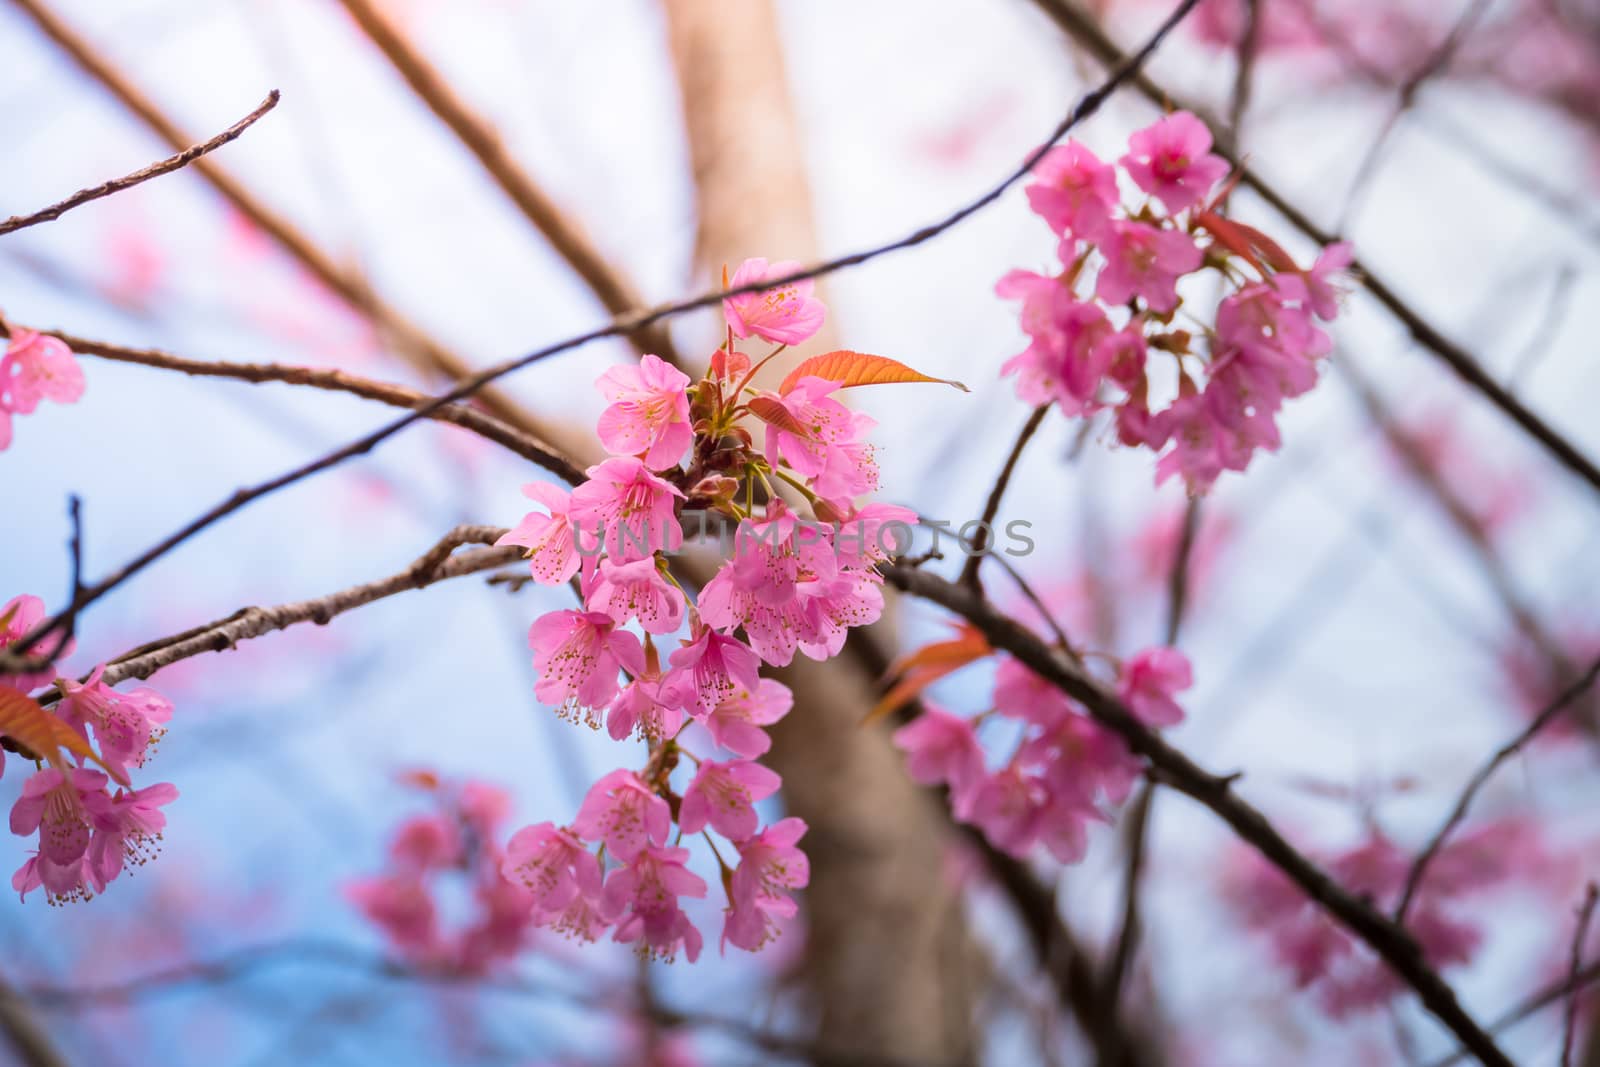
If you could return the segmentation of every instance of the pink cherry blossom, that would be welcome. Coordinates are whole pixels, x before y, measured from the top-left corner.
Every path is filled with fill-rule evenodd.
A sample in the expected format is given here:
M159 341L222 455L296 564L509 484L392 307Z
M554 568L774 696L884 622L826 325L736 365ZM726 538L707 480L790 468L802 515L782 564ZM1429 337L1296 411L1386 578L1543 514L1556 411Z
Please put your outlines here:
M541 674L534 691L540 700L555 707L563 717L575 718L581 713L592 726L599 726L597 710L606 707L619 691L618 674L621 669L635 674L644 668L644 654L637 636L619 627L608 614L567 610L545 614L530 626L529 643L534 652L534 666Z
M740 691L722 700L704 721L714 743L738 756L753 759L762 755L771 747L771 740L760 727L776 723L789 713L793 705L793 694L784 684L772 679L762 678L754 691Z
M427 885L418 876L401 874L362 879L346 884L344 891L346 896L365 916L385 933L402 954L417 959L431 959L439 954L442 940L439 928L437 908Z
M456 825L440 814L426 814L407 819L395 832L391 842L389 855L392 861L403 870L419 873L456 864L462 859L462 843Z
M686 705L692 698L685 692L683 678L669 678L648 668L637 675L624 686L608 708L606 721L609 734L615 740L623 740L635 732L647 740L654 741L674 737L683 725Z
M149 750L165 732L162 728L172 715L173 705L152 688L142 687L128 693L119 693L101 681L104 668L103 664L96 667L84 684L79 684L68 678L58 679L63 695L57 710L60 717L80 732L91 729L108 768L125 777L127 766L143 766Z
M1303 275L1303 282L1306 288L1309 305L1316 315L1324 321L1331 321L1337 317L1339 301L1343 291L1342 276L1349 268L1354 259L1353 246L1348 242L1338 242L1323 248L1312 268Z
M587 592L587 606L590 611L606 614L619 625L637 617L642 628L652 634L670 633L678 628L683 619L685 603L682 591L664 575L653 555L625 563L617 563L608 558L600 561L596 580Z
M780 775L757 763L743 760L723 762L706 760L701 762L694 777L683 795L678 821L681 831L686 834L698 833L708 825L729 840L737 842L752 837L760 823L753 804L776 792L781 784Z
M1192 393L1179 397L1172 405L1152 418L1149 442L1153 448L1159 448L1170 440L1174 446L1157 461L1156 480L1159 485L1174 474L1180 474L1192 494L1200 494L1207 491L1224 469L1243 469L1249 453L1241 455L1219 422L1202 394Z
M22 594L14 597L0 608L0 648L5 648L34 630L47 617L44 602L36 596ZM49 683L55 676L54 669L47 668L37 673L0 675L0 685L27 692ZM26 653L32 657L40 657L54 650L57 638L52 634L35 643ZM73 650L74 642L69 641L63 647L57 658L63 658Z
M697 959L703 943L702 936L678 904L680 897L703 898L708 891L705 881L687 869L688 850L680 848L650 847L639 851L626 865L611 872L605 884L602 899L606 914L616 921L615 940L624 943L638 942L639 952L651 958L671 962L681 944L690 963Z
M1120 161L1138 187L1161 200L1169 212L1176 213L1203 201L1214 185L1227 174L1229 167L1226 161L1210 153L1213 138L1203 122L1188 112L1179 111L1164 117L1148 127L1134 133L1130 139L1130 151Z
M160 808L177 800L178 790L169 783L161 783L137 790L120 790L94 812L95 834L87 857L100 882L105 883L115 878L126 864L142 866L158 854L167 818Z
M1135 221L1117 221L1102 237L1098 245L1106 260L1096 281L1096 295L1108 304L1120 306L1136 296L1143 299L1154 312L1169 313L1178 306L1176 280L1200 267L1204 256L1193 238L1182 232Z
M755 335L777 344L792 345L804 342L821 328L826 313L823 303L813 297L814 281L808 279L769 289L731 297L723 301L724 313L729 327L735 337L742 339ZM728 288L736 288L798 272L803 265L794 261L782 261L770 264L763 257L745 260L730 279Z
M1055 233L1093 240L1109 220L1118 200L1115 170L1102 162L1084 145L1076 141L1069 141L1064 145L1051 148L1033 169L1033 179L1025 189L1031 208L1042 217Z
M549 515L532 512L525 515L521 522L497 541L496 545L517 545L525 548L533 578L542 584L555 585L567 581L578 570L580 563L570 519L571 494L549 483L535 482L523 486L524 494L546 508Z
M33 888L42 885L51 901L85 900L104 888L104 880L97 877L97 868L85 863L97 815L110 803L105 791L108 778L99 772L80 769L66 771L49 766L29 777L10 813L11 832L23 837L39 832L39 852L14 874L13 885L24 897Z
M77 401L84 391L84 376L68 346L60 340L23 327L13 327L5 354L0 359L0 449L7 448L11 440L11 414L31 414L44 399L64 404Z
M609 452L621 455L643 454L643 462L651 469L658 470L677 465L692 440L687 389L690 383L688 376L654 355L645 353L639 365L609 368L595 383L611 405L600 416L598 431L601 442Z
M1054 283L1047 289L1032 289L1024 299L1024 327L1032 339L1027 349L1002 364L1001 375L1017 375L1017 396L1029 404L1057 403L1070 415L1092 410L1100 382L1110 365L1113 350L1106 343L1114 334L1104 310L1094 303L1076 300L1067 287Z
M521 886L530 894L538 921L544 923L561 916L577 898L584 897L596 905L602 888L602 875L599 860L583 844L572 830L555 827L551 822L521 828L510 840L500 866L505 879Z
M1015 758L1018 765L1031 769L1045 781L1058 801L1070 796L1086 807L1100 800L1112 805L1124 803L1143 771L1143 764L1128 748L1122 739L1084 714L1075 711L1059 720L1049 728L1029 736L1019 749Z
M720 634L708 627L702 627L691 642L674 651L669 658L670 666L669 677L682 686L688 695L686 707L698 716L709 715L724 699L741 690L750 691L759 685L759 658L754 650L735 638Z
M656 550L678 548L682 542L682 530L676 515L676 502L684 497L681 490L652 473L641 460L631 457L612 458L588 469L589 480L572 491L569 520L576 529L579 554L595 555L601 543L611 557L621 563L646 557Z
M492 783L476 780L469 780L461 784L454 801L456 813L469 831L486 838L496 835L500 826L510 816L512 809L512 797L508 791Z
M775 502L764 521L742 521L735 535L733 555L703 589L697 606L704 624L726 632L742 625L756 653L766 662L779 666L789 664L799 643L814 635L815 622L802 595L802 585L834 574L834 559L823 543L823 534L814 525L800 526L791 513Z
M957 797L963 796L984 774L984 756L970 720L954 715L925 701L923 711L913 722L896 730L893 736L893 743L907 754L907 771L915 781L926 785L948 784Z
M650 844L665 845L672 820L671 811L665 799L656 795L636 773L618 769L606 775L589 788L572 828L582 839L603 842L609 853L623 861L630 860Z
M996 672L992 703L1000 714L1048 729L1059 725L1065 716L1072 713L1072 704L1065 694L1012 657L1007 656L1000 659Z
M781 403L805 431L802 435L779 425L768 426L768 458L780 457L798 472L809 477L819 477L826 468L832 447L857 441L875 425L872 420L850 409L832 395L841 387L839 382L808 375L802 378L785 394L762 394Z
M805 608L806 622L799 635L799 649L813 660L826 661L839 653L850 629L871 624L881 616L883 608L882 576L871 569L815 577L800 584L798 590Z
M1192 669L1187 657L1177 650L1169 647L1157 647L1142 651L1128 660L1124 665L1118 688L1118 696L1140 720L1151 727L1174 726L1183 720L1185 714L1173 696L1177 692L1193 685Z
M761 949L779 933L776 920L793 918L798 907L788 894L809 884L809 860L796 845L808 828L802 819L790 817L779 821L738 846L741 861L729 880L729 905L722 941L752 952Z
M840 570L869 570L910 546L909 540L902 544L901 537L910 538L919 522L918 513L909 508L876 501L851 510L834 524L828 542L835 565Z

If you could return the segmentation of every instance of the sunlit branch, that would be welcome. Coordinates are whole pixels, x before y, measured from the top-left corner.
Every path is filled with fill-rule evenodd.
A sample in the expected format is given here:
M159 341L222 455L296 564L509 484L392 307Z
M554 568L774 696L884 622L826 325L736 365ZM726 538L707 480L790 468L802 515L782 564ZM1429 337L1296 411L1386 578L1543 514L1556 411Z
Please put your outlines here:
M180 169L234 140L278 103L281 94L273 89L260 106L238 122L206 142L194 145L167 158L124 176L78 192L60 202L27 216L15 216L0 222L0 236L38 224L55 220L76 207L127 190L154 178Z

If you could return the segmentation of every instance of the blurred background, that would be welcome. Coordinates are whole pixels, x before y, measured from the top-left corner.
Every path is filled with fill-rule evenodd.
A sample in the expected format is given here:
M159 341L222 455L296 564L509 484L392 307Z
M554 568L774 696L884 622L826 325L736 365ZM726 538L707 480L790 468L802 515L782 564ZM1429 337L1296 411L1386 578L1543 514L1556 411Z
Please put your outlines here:
M857 662L804 671L778 744L792 807L812 821L815 869L802 923L768 951L641 968L625 945L578 946L546 933L484 976L415 976L345 895L349 884L381 871L393 828L438 803L415 772L506 790L505 828L571 817L589 781L641 753L560 721L534 699L525 628L567 591L493 586L471 576L179 664L150 679L178 709L150 773L179 786L161 858L89 904L0 903L0 977L26 995L6 1008L11 1062L87 1064L1166 1063L1184 1065L1432 1064L1455 1045L1408 996L1348 1011L1298 984L1242 902L1251 866L1224 826L1182 797L1153 803L1142 881L1143 932L1119 1012L1073 1003L1069 964L1102 965L1122 916L1130 816L1095 832L1087 860L1066 870L1038 859L1009 869L1035 891L1028 907L904 772L882 729L859 730L878 675ZM656 303L713 286L724 263L840 254L905 234L993 187L1104 74L1094 34L1134 48L1170 10L1162 0L736 0L617 0L588 4L491 0L25 0L0 5L0 216L27 212L170 153L159 122L203 141L280 88L281 106L211 159L224 188L193 167L0 241L0 307L10 322L196 358L325 366L436 391L451 360L478 367L594 327L630 301ZM1412 851L1426 840L1474 769L1600 651L1596 498L1358 290L1349 296L1322 384L1282 416L1283 449L1222 480L1198 508L1182 646L1197 675L1173 741L1211 769L1245 772L1239 787L1311 854L1335 858L1380 834ZM1593 311L1600 296L1600 9L1586 0L1206 0L1149 64L1157 98L1195 105L1262 178L1324 229L1349 237L1366 266L1581 450L1600 455ZM0 465L5 507L0 600L30 592L57 606L68 588L66 496L82 496L87 572L100 576L227 494L313 458L393 416L353 396L176 374L84 355L85 397L20 418ZM455 523L515 524L537 469L462 430L425 423L333 472L252 505L130 581L81 620L73 671L237 609L313 597L399 571ZM942 519L974 518L1027 412L998 368L1024 345L1014 307L992 295L1006 270L1047 268L1054 239L1017 190L937 240L825 279L832 340L972 387L865 391L887 499ZM1030 521L1037 549L1016 563L1076 635L1122 655L1161 641L1187 500L1104 426L1049 418L999 516ZM1495 862L1458 909L1483 942L1449 977L1479 1019L1494 1020L1565 971L1582 885L1600 872L1592 729L1552 729L1488 785L1464 830L1488 835ZM506 400L578 456L602 404L592 379L636 350L615 339L569 352L501 382ZM438 112L441 93L500 140L487 151L536 187L553 216L524 210ZM1161 109L1129 87L1077 134L1106 159ZM1520 1063L1557 1063L1564 1033L1559 1005L1505 1032ZM890 653L946 633L939 611L902 601L877 636ZM1316 247L1246 189L1232 207L1308 263ZM673 319L671 344L696 365L720 342L716 315ZM990 679L977 667L933 689L946 706L981 711ZM420 56L433 73L431 106L393 55ZM1137 1047L1108 1052L1096 1030L1119 1015ZM1573 1063L1600 1063L1583 1020ZM1041 908L1074 940L1038 939ZM0 781L8 806L24 775Z

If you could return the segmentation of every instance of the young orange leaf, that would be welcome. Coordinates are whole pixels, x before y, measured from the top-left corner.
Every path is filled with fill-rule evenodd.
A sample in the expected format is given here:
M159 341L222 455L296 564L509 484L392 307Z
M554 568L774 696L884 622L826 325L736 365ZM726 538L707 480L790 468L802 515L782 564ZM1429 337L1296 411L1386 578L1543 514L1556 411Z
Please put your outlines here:
M838 350L806 359L791 370L779 387L779 394L788 394L802 377L813 376L840 383L842 387L882 384L924 382L947 384L966 392L971 391L961 382L928 376L890 358L845 350Z
M1214 236L1217 242L1235 254L1245 259L1263 275L1267 273L1266 267L1257 256L1248 236L1238 225L1227 219L1208 211L1200 211L1195 214L1195 221Z
M811 433L782 403L770 396L757 396L749 401L747 405L750 411L763 421L777 428L802 438L809 438Z
M870 724L895 711L917 697L934 682L990 654L992 650L982 633L963 621L957 628L956 636L948 640L931 643L903 657L890 667L888 678L899 678L864 718L862 725Z
M1267 266L1279 272L1292 272L1300 270L1287 252L1271 238L1256 228L1206 211L1196 213L1195 220L1229 250L1245 258L1263 274L1267 273Z

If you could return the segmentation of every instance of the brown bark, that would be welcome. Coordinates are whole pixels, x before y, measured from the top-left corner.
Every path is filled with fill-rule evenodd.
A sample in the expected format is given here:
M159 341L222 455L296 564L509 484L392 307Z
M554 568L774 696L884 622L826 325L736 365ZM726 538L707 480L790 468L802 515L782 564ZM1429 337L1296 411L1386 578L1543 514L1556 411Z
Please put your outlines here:
M943 1064L971 1059L969 949L958 897L942 874L950 827L931 798L910 783L884 729L859 726L873 702L874 679L848 656L824 665L800 658L779 676L795 691L795 711L777 728L771 762L784 775L786 805L812 827L805 842L813 866L806 898L806 976L819 1013L822 1042L827 1046ZM817 249L800 136L789 95L775 11L769 0L665 0L667 25L682 98L699 208L698 260L713 272L751 257L810 260ZM832 342L824 335L806 351L824 351Z

